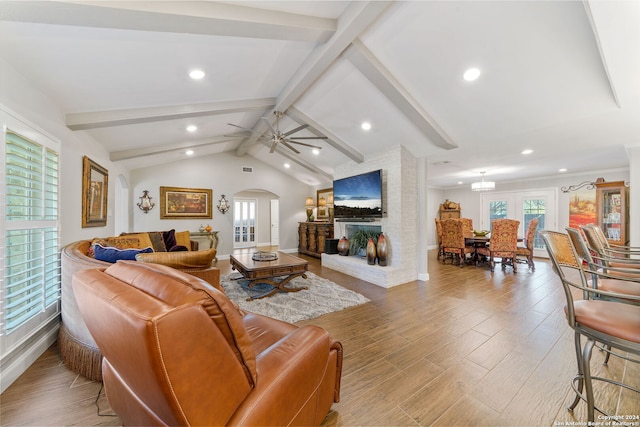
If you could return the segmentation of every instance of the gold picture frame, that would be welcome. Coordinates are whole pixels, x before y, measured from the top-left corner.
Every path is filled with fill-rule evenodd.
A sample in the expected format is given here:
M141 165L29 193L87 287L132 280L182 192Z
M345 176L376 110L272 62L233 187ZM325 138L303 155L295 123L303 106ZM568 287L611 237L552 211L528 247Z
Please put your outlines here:
M107 221L108 183L108 170L90 159L87 156L83 156L82 202L82 228L106 226Z
M160 216L161 219L212 219L212 189L187 188L171 187L164 187L160 186L160 205L161 209Z
M325 189L317 190L317 196L316 201L317 211L316 220L330 220L331 216L330 213L333 208L333 188L327 188ZM321 199L325 201L321 204Z

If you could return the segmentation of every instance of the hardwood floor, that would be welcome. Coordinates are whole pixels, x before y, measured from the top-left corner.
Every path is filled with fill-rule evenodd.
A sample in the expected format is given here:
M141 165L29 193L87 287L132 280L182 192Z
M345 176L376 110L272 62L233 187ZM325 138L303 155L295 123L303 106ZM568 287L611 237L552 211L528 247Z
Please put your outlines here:
M572 332L566 322L562 309L564 298L559 281L546 260L536 260L536 271L532 274L522 264L517 274L497 268L493 275L484 267L442 265L435 261L435 251L429 255L429 282L417 281L385 289L323 267L317 259L308 257L310 271L367 296L372 302L299 323L321 325L344 344L344 364L340 402L335 404L322 424L326 426L363 426L488 425L495 426L586 425L585 403L580 403L573 414L565 409L575 396L569 385L576 371ZM118 425L121 421L112 415L102 391L96 407L94 403L101 386L73 373L62 365L54 345L0 396L0 421L2 425ZM611 415L640 415L640 396L626 390L596 382L595 386L598 405ZM595 350L591 368L600 376L612 377L640 387L640 366L612 357L608 366L602 366L603 355ZM230 272L229 261L218 261L222 274Z

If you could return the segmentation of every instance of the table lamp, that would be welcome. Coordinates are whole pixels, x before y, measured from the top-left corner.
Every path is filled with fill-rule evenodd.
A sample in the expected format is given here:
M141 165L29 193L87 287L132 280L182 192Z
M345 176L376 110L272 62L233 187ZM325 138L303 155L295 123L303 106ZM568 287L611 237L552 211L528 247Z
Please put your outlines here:
M307 197L305 203L307 218L308 221L311 222L311 218L313 214L313 208L316 206L312 197Z

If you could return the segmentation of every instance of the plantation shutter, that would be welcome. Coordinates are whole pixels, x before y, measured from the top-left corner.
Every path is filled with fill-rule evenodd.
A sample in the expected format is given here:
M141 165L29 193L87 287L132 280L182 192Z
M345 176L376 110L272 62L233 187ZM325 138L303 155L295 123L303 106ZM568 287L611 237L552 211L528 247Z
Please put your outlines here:
M4 162L3 233L0 248L5 255L2 267L1 305L2 309L1 324L1 335L6 336L18 331L18 336L27 336L46 318L59 312L58 303L60 295L59 225L58 221L59 155L53 149L7 129L4 136Z

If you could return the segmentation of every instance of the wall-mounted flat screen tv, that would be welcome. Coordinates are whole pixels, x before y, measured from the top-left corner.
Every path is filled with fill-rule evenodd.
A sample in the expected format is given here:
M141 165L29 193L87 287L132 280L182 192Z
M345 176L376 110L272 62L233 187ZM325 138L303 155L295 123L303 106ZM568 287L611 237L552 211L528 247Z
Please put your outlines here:
M383 214L382 170L377 170L366 173L333 181L334 205L334 218L381 218Z

